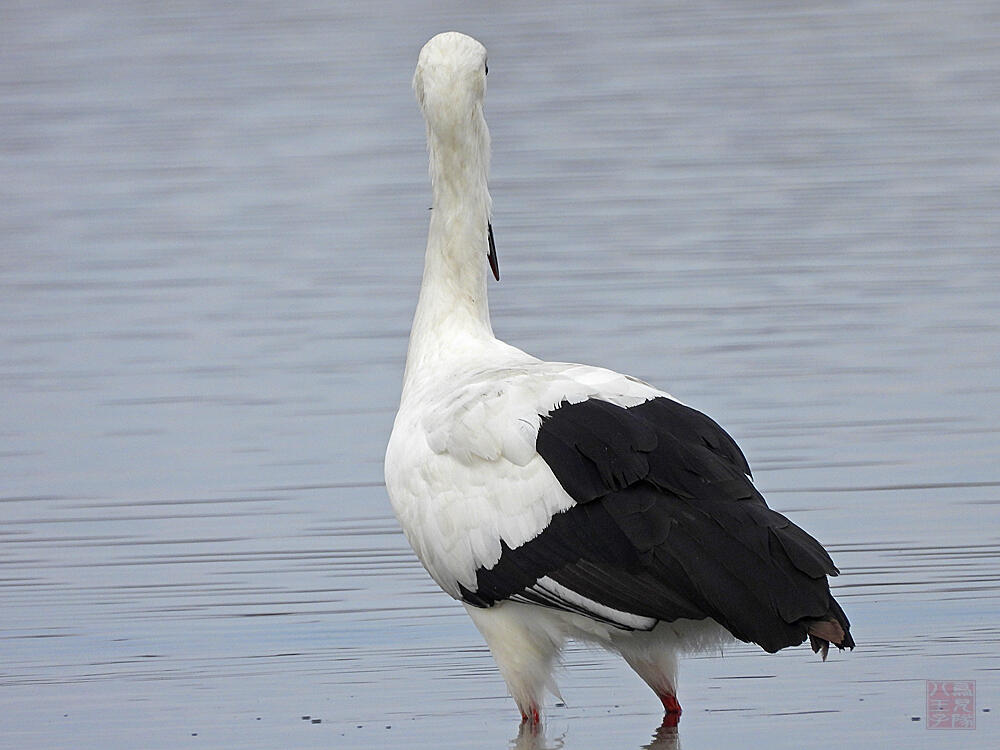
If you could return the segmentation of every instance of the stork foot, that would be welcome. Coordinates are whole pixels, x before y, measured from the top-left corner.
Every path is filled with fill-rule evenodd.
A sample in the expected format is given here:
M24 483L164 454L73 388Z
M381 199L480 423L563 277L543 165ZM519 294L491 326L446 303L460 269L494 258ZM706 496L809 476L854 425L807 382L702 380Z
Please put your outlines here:
M525 711L521 711L521 724L524 725L536 727L541 723L539 707L532 705Z
M677 727L682 713L682 709L675 695L671 693L658 694L665 710L663 726L668 727Z

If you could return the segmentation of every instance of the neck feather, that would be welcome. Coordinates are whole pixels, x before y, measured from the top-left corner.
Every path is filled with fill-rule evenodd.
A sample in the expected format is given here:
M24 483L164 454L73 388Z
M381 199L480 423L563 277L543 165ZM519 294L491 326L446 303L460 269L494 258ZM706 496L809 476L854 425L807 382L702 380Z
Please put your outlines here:
M405 380L409 380L416 369L435 360L440 360L468 345L470 340L492 340L493 336L489 315L486 286L487 248L487 228L492 206L487 184L489 161L489 135L481 115L477 113L478 126L460 133L453 130L441 135L428 128L428 145L433 201L421 290L410 338Z

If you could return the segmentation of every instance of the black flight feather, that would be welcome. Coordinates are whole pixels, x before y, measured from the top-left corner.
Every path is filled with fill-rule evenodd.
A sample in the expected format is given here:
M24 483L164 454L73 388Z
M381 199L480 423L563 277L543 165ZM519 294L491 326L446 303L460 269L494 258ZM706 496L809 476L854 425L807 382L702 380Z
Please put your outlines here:
M556 515L538 536L513 550L503 543L500 560L490 569L478 569L476 592L462 588L463 600L481 608L511 598L586 614L628 630L632 626L609 615L588 611L584 603L565 600L534 585L544 576L580 595L619 612L659 620L713 618L741 640L755 642L769 652L804 642L813 623L831 621L844 631L840 647L853 646L847 618L830 593L826 577L838 571L821 544L767 504L751 483L749 464L734 440L707 415L666 398L657 398L627 409L594 398L577 404L564 403L543 417L536 441L537 450L576 505Z

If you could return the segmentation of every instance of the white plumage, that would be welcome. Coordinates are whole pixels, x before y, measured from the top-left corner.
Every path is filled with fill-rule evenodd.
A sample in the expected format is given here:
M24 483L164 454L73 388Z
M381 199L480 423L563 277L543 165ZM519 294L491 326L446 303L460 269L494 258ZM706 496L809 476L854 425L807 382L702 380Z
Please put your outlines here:
M609 370L572 364L542 362L508 345L473 347L468 340L454 356L418 370L409 368L386 459L386 479L393 507L413 548L442 589L460 599L456 583L475 589L477 568L492 568L500 556L500 540L513 549L538 535L554 514L575 504L534 448L541 418L565 400L574 404L595 396L627 407L664 394L648 385Z
M433 203L422 284L411 334L401 400L385 459L386 486L395 512L417 556L440 587L464 604L487 642L525 720L538 722L543 689L556 690L550 671L566 638L581 638L618 651L659 696L676 721L676 651L709 646L731 637L719 623L724 620L738 637L776 647L744 623L746 605L727 620L726 595L714 591L713 572L692 569L659 537L645 541L644 527L660 524L677 538L685 526L675 506L705 486L728 488L734 481L748 494L745 461L729 437L706 417L677 404L665 393L636 379L598 367L542 361L493 337L487 305L487 259L496 273L487 183L490 145L483 109L487 51L478 41L453 31L436 36L421 49L413 85L426 121ZM787 520L767 509L762 499L753 507L741 554L772 532L799 562L781 573L790 575L825 565L819 552L782 531ZM798 621L795 601L785 607L785 620L802 632L850 646L846 619L805 605ZM679 449L704 477L691 493L652 475ZM651 428L639 412L655 401L680 420ZM685 571L680 584L667 581L670 566ZM610 530L614 543L595 537L597 528ZM555 435L541 448L543 424ZM579 426L581 439L564 438Z

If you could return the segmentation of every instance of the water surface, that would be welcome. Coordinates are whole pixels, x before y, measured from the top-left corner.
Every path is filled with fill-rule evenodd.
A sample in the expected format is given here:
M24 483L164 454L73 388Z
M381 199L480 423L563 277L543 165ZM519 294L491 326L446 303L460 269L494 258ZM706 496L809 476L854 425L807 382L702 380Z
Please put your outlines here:
M711 3L542 6L389 2L355 8L329 3L70 3L53 0L0 11L0 609L0 744L21 748L334 747L522 748L811 747L823 736L856 746L995 748L1000 638L1000 434L1000 250L1000 51L992 2ZM515 710L475 628L419 567L393 521L380 477L419 279L429 197L421 120L408 85L417 52L427 37L451 27L479 36L490 49L488 112L494 139L493 200L503 283L490 288L497 334L544 358L602 364L659 384L720 420L741 443L770 502L824 541L843 571L834 588L852 619L859 648L821 663L805 647L770 656L746 645L682 662L680 735L658 732L657 699L615 658L573 647L560 683L567 705L551 707L544 734L518 738ZM945 733L925 730L925 679L977 680L977 730Z

